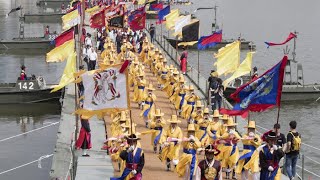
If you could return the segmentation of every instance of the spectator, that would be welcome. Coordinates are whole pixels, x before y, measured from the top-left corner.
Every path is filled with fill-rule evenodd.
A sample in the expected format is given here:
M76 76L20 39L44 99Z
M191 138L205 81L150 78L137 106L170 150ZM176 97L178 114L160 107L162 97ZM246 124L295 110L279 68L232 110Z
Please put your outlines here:
M151 24L151 28L150 26L149 30L150 35L151 39L152 44L154 42L155 30L154 24Z
M286 160L285 165L287 174L290 180L294 179L294 178L296 174L296 166L299 154L301 143L301 135L296 131L297 123L296 121L292 121L289 123L290 129L290 130L288 134L287 135L287 143Z

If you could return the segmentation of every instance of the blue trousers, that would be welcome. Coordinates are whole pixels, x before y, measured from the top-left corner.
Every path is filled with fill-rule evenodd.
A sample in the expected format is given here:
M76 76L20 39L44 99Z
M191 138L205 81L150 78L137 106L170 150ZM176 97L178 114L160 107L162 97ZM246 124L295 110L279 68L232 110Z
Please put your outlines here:
M290 179L293 177L295 177L296 173L296 166L298 158L299 155L286 155L285 164L287 174Z

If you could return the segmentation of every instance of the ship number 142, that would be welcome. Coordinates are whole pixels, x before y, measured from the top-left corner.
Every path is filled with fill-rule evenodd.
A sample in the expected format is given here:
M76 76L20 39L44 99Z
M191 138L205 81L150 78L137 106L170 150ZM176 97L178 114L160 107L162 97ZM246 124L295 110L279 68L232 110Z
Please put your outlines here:
M18 84L20 89L31 90L35 89L34 88L34 83L32 82L22 82L24 83L20 82Z

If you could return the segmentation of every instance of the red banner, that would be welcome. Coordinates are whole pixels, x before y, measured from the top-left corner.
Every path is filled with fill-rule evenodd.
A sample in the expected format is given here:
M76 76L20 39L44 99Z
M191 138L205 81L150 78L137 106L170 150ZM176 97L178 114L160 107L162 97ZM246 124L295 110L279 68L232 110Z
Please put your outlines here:
M105 26L105 12L104 14L105 9L97 13L92 16L91 15L90 22L90 27L95 28L100 28L104 26Z
M146 17L146 13L142 13L144 14L137 14L132 21L129 22L129 24L130 28L134 31L141 30L145 28Z

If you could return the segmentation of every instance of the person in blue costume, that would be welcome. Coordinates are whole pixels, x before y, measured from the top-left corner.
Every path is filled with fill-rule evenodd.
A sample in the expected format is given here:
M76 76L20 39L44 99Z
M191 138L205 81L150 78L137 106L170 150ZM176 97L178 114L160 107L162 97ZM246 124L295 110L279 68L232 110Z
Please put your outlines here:
M134 134L131 134L131 135L127 137L128 147L127 149L122 151L120 154L120 158L125 161L126 161L126 166L121 176L122 177L115 178L117 177L111 177L110 180L141 180L142 178L142 170L144 166L145 163L144 154L143 150L141 148L137 147L137 141L141 139Z
M284 156L284 154L283 150L276 145L276 133L274 132L269 132L268 136L267 137L267 144L263 145L259 147L259 150L261 150L259 154L259 161L261 169L260 174L260 180L276 180L280 179L279 167L279 163L280 159Z

